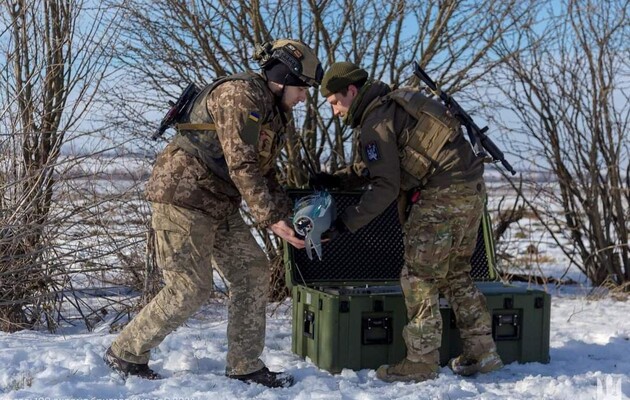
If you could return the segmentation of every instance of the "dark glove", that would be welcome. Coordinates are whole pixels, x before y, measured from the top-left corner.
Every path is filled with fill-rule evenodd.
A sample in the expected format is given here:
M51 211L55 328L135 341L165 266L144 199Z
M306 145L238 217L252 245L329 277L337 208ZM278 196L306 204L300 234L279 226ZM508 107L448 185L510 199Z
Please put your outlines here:
M314 189L330 189L339 188L341 185L341 178L332 174L321 172L317 173L309 179L309 185Z
M337 218L331 225L331 227L321 235L321 239L324 240L331 241L343 234L349 232L347 227L341 218Z

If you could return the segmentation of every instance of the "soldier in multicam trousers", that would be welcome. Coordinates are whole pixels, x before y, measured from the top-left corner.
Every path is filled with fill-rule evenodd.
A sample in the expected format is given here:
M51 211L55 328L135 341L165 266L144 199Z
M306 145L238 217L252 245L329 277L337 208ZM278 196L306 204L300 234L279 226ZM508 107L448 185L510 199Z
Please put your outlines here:
M178 134L158 157L146 190L153 212L151 224L155 232L157 261L163 273L165 286L122 331L105 353L104 360L110 367L124 376L134 375L149 379L160 379L159 375L148 367L150 351L161 343L168 334L180 326L204 303L212 289L212 259L230 285L227 334L228 342L226 375L231 378L272 387L289 386L294 382L290 375L269 371L260 358L264 345L270 267L267 259L239 212L242 200L246 203L256 226L268 229L297 248L304 248L304 241L297 237L288 221L293 205L275 177L274 162L283 144L288 112L298 103L305 101L308 87L318 85L323 74L320 62L310 48L298 41L282 39L258 47L255 58L260 61L263 74L248 72L219 79L203 89L193 102L186 121L177 126Z
M345 123L358 130L358 146L362 161L333 175L320 174L311 183L348 188L359 183L370 185L358 204L343 211L325 235L332 238L344 231L355 232L385 210L394 200L398 201L404 236L405 258L401 279L409 320L402 333L407 347L407 356L400 363L378 367L377 376L384 381L422 381L435 378L439 370L439 351L442 333L442 321L439 309L438 296L441 292L453 308L463 341L463 354L448 363L454 372L463 375L489 372L503 367L491 334L491 323L484 297L474 285L470 275L470 259L474 251L486 194L483 178L483 161L477 158L462 133L460 124L442 104L411 89L391 90L385 83L370 80L366 71L349 62L339 62L332 65L323 77L320 91L332 107L334 115L342 116Z
M422 190L419 201L411 207L409 216L403 227L405 242L405 264L401 273L401 283L408 312L409 322L402 331L407 347L407 360L425 362L437 365L442 334L442 319L439 308L438 295L442 293L454 311L462 340L466 360L481 358L488 353L495 357L496 348L491 335L491 322L484 297L474 285L470 275L470 260L475 248L480 221L484 206L485 186L482 180L476 180L466 184L456 184L443 188L430 188ZM476 372L474 367L467 369L454 367L455 372L466 375ZM461 359L450 364L457 363L462 364Z

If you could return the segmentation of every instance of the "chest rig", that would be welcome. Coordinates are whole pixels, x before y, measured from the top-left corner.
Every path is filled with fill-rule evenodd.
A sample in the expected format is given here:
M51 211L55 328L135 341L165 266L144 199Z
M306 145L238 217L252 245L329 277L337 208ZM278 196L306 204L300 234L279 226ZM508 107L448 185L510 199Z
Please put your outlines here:
M222 146L219 140L215 124L207 108L207 98L215 88L228 81L239 80L254 81L261 78L256 74L251 72L246 72L217 79L205 87L197 96L192 103L186 121L176 125L177 134L173 140L175 145L190 154L202 160L211 171L221 178L229 182L231 181ZM282 147L285 127L280 116L276 114L273 119L263 124L253 143L248 143L256 146L259 159L259 166L264 176L273 166L273 162Z
M446 144L456 139L461 133L459 121L450 115L446 107L416 90L407 88L401 88L393 91L377 100L366 110L365 115L372 109L389 101L394 101L417 121L413 127L404 130L398 134L397 142L399 151L400 166L404 172L402 186L404 190L424 185L430 176L439 166L439 154Z

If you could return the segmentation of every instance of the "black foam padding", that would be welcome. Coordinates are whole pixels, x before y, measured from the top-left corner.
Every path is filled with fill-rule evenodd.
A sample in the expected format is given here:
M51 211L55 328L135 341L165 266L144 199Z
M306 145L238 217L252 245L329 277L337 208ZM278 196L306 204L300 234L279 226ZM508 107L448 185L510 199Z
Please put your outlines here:
M323 282L350 285L359 285L365 282L398 282L404 261L404 251L402 231L395 201L378 217L355 233L344 233L331 242L323 243L321 262L314 253L314 260L309 259L305 249L299 250L289 245L289 259L293 283L306 285ZM470 275L476 280L484 276L489 277L481 224L480 235L473 258L473 270ZM331 192L336 204L338 214L347 207L359 203L361 193L349 193ZM312 192L302 190L293 190L288 193L294 201Z
M483 220L479 224L476 246L472 256L471 257L471 266L472 266L470 274L473 280L477 281L490 280L490 273L488 265L488 261L484 238Z
M393 202L387 210L370 223L355 233L344 233L331 242L323 243L322 248L322 260L320 261L314 253L314 260L309 260L305 249L297 250L291 246L289 254L293 263L292 267L294 282L305 284L317 281L336 282L375 281L398 281L403 263L403 252L402 231L398 220L396 206ZM361 194L332 193L339 214L347 207L358 203ZM290 194L296 200L308 194L304 192Z

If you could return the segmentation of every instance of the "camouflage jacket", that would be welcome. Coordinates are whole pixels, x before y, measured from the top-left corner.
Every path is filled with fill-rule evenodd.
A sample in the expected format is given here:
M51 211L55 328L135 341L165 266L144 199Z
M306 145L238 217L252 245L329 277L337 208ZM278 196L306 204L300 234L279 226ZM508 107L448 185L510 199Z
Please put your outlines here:
M411 139L427 137L427 124L413 117L398 103L389 97L391 90L386 84L376 81L364 87L352 106L346 121L350 126L357 129L358 150L364 165L368 172L361 174L369 176L370 189L364 192L359 203L346 209L341 217L348 228L354 232L382 213L392 202L413 188L446 187L453 184L470 182L475 185L483 176L483 161L475 156L470 145L464 137L458 123L452 122L451 126L444 125L443 129L452 131L447 141L430 160L431 167L422 172L415 168L420 163L408 161L410 150ZM343 180L355 179L360 168L349 168L339 174ZM441 117L450 124L452 116ZM432 107L437 107L437 102L429 99Z
M288 217L291 211L291 202L279 184L275 175L274 162L284 143L285 126L274 98L263 77L253 72L230 77L204 89L194 102L188 119L193 124L213 124L212 129L202 130L178 129L178 134L158 157L147 186L146 194L149 201L170 204L197 210L220 218L235 210L244 199L256 225L264 227Z

